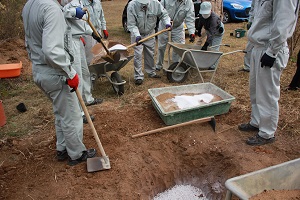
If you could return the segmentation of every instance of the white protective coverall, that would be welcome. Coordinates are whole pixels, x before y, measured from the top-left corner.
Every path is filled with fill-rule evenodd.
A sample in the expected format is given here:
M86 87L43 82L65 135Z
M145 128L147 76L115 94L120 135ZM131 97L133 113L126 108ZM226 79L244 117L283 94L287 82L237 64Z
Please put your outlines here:
M280 96L280 77L283 70L287 65L289 57L289 51L287 43L287 39L292 36L296 26L299 9L299 0L258 0L258 5L254 20L251 27L248 32L248 39L255 45L252 51L250 65L251 65L250 76L250 97L252 110L250 124L255 127L259 127L259 136L268 139L274 137L279 118L279 107L278 103ZM262 69L260 61L264 53L276 59L272 68L264 66Z
M184 21L188 29L189 35L195 34L195 14L193 2L192 0L161 0L161 3L166 10L167 10L168 14L171 19L172 23L171 40L172 42L184 44L185 42L185 38ZM169 37L168 38L169 33L167 32L158 35L158 52L156 65L156 69L160 70L163 66L165 52ZM172 57L172 62L179 62L180 58L177 54L173 52ZM160 20L158 31L162 30L166 27L164 25Z
M22 14L25 32L25 43L32 65L32 69L33 79L36 84L46 95L52 101L54 116L55 114L56 142L56 149L59 151L67 150L69 156L73 159L78 159L86 148L82 141L83 139L83 125L80 110L75 92L71 93L70 88L66 83L66 79L73 79L77 72L72 67L67 53L63 48L68 45L68 41L63 39L71 39L69 35L65 34L67 26L60 6L56 0L29 0L24 6Z
M250 71L250 63L251 53L254 46L248 39L245 50L246 52L244 58L244 70L249 71ZM249 12L249 18L248 23L252 24L258 5L257 6L258 2L257 0L252 0L251 4L251 8Z
M102 33L103 30L106 30L106 21L104 16L104 12L102 6L101 1L97 0L90 1L88 0L81 0L82 5L87 8L90 14L90 18L91 22L100 35L104 35ZM96 44L97 44L97 41L90 35L84 35L84 38L86 43L85 48L87 64L90 65L93 58L93 54L91 52L92 47Z
M128 4L127 11L127 18L128 28L131 33L131 43L135 43L136 37L140 35L142 39L152 34L154 34L155 30L156 23L158 18L161 20L163 24L170 24L170 19L167 12L158 0L150 0L146 11L141 10L142 4L134 0ZM144 42L140 45L134 47L134 80L144 79L144 75L142 69L142 53L144 50L144 66L145 70L149 77L155 76L156 74L155 70L154 57L155 39L154 37Z
M92 37L92 30L90 26L83 20L75 17L76 13L76 8L79 7L83 8L84 7L81 0L74 0L64 6L63 10L68 26L70 26L71 30L73 46L74 57L74 61L73 65L72 65L77 72L81 81L80 81L79 85L79 89L86 104L90 103L94 101L91 91L91 76L89 71L87 62L86 57L84 44L79 38L84 36L91 37L95 41Z

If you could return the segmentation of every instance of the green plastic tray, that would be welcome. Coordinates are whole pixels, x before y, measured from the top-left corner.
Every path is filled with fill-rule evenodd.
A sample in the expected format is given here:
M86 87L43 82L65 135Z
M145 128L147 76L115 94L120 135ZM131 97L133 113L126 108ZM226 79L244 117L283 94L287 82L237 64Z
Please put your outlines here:
M191 84L187 85L166 87L160 88L156 88L148 89L148 92L151 98L154 107L163 121L167 125L172 125L181 123L189 121L206 117L214 116L223 114L228 112L232 102L235 98L231 95L227 93L223 90L211 83L201 83L199 84ZM204 105L197 106L192 108L176 110L175 111L165 112L163 108L160 104L156 97L165 93L170 93L174 94L179 95L187 93L196 93L194 94L208 93L219 96L223 99L220 101L214 102Z

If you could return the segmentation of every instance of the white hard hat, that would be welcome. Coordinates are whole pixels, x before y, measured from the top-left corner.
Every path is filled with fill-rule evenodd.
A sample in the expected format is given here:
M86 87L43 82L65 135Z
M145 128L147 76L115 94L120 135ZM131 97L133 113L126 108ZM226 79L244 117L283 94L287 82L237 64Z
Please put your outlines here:
M210 14L211 12L212 6L210 2L205 2L201 3L201 4L199 13L202 14Z
M151 1L149 0L135 0L138 2L142 4L147 4Z

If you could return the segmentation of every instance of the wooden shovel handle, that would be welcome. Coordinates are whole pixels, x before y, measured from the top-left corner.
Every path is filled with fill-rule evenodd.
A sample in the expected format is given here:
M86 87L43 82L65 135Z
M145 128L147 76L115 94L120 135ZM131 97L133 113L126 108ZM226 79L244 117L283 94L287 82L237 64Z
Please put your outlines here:
M75 91L78 98L81 106L83 109L84 113L91 128L93 133L93 135L97 143L97 144L102 156L105 157L106 157L106 155L103 147L99 138L96 130L91 119L87 109L80 93L78 89L75 90Z
M166 28L168 29L164 29L160 31L159 31L156 33L142 39L137 43L137 42L135 43L130 44L132 45L127 46L127 49L131 47L133 47L137 45L138 45L138 43L141 43L146 41L164 32L171 30L171 28Z
M212 120L212 117L206 117L208 118L203 118L190 121L179 124L169 126L161 128L156 129L149 131L134 135L132 135L132 138L140 137L143 136L159 132L178 127L184 126L195 123L202 122L207 122Z
M108 49L104 43L103 42L101 38L102 38L102 37L95 28L90 20L90 14L87 8L83 8L82 10L86 11L88 16L88 18L86 19L82 19L87 22L92 29L94 34L95 34L100 38L100 42L104 48L107 53L107 54L111 54L110 53Z

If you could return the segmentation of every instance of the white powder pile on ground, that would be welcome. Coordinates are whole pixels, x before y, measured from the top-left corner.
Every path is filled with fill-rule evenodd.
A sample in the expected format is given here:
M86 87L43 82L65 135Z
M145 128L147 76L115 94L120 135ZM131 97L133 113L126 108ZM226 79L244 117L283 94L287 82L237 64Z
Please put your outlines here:
M203 93L203 94L191 96L185 95L176 96L173 98L172 99L173 102L177 103L177 106L181 109L185 109L190 108L201 105L205 103L206 104L210 103L214 97L212 94L207 93Z
M162 193L160 193L153 198L153 200L208 200L200 189L190 185L175 185L173 188L169 189Z

